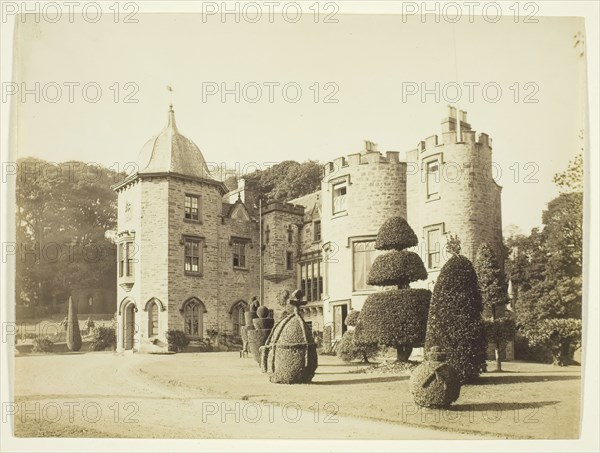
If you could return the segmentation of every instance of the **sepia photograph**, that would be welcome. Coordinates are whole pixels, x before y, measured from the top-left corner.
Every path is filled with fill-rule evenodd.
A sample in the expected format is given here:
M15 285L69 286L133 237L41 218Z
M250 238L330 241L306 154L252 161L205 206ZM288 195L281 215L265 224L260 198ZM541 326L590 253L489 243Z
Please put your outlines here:
M597 2L214 1L12 2L1 3L1 91L2 209L1 359L2 451L535 451L599 451L598 424L598 19L600 7Z

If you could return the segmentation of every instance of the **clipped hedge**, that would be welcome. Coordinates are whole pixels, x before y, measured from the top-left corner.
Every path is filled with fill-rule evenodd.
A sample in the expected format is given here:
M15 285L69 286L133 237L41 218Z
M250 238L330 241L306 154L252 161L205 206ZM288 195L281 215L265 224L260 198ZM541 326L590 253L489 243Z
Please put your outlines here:
M362 344L356 340L354 331L346 331L338 343L336 353L339 358L347 362L355 360L361 360L366 363L379 353L379 347L377 343Z
M376 286L395 286L406 287L410 282L427 279L428 275L427 271L419 255L414 252L393 250L385 254L377 256L373 263L368 276L367 283Z
M97 327L92 330L92 336L90 344L90 349L94 351L100 351L108 349L115 350L116 344L116 333L115 328L111 327Z
M413 289L409 288L384 291L369 295L360 313L360 322L356 329L358 341L362 343L377 343L396 348L401 345L412 347L418 347L423 346L425 338L425 331L424 327L427 320L431 292L426 289Z
M522 330L531 347L541 346L548 349L552 355L554 365L564 366L572 363L575 350L581 345L582 331L582 321L579 319L543 319L524 327Z
M471 262L464 256L457 255L450 258L443 267L434 288L428 320L425 346L427 351L434 346L439 346L447 353L447 362L457 370L461 383L471 382L482 372L486 370L486 341L482 316L482 302L476 274Z
M385 221L378 231L375 247L378 250L400 250L416 246L418 243L418 238L408 223L403 217L395 216Z

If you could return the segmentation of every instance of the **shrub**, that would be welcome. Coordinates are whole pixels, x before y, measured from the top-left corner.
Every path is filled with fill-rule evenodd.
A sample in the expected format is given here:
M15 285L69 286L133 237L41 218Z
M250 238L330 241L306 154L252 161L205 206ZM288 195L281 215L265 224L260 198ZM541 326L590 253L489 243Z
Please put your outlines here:
M378 256L373 263L369 273L367 283L376 286L392 286L407 287L410 282L427 279L428 274L422 261L418 254L406 250L400 251L393 250L383 255Z
M414 347L422 346L425 334L427 315L431 293L427 290L409 288L410 282L427 278L427 272L420 258L416 253L402 250L417 245L418 241L416 235L403 217L392 217L383 224L378 233L375 247L379 250L393 250L376 258L371 269L367 280L369 284L381 286L396 285L399 289L377 293L369 296L365 302L355 332L355 338L363 344L377 343L396 348L398 362L407 362Z
M355 310L353 309L347 314L345 322L346 326L350 327L354 327L358 324L360 312L359 310Z
M184 348L188 346L190 341L186 334L180 330L172 329L167 331L166 332L166 336L169 350L176 352L181 352Z
M53 351L54 344L48 337L44 336L39 336L33 339L33 352L39 352L48 353Z
M531 346L542 346L548 349L552 355L554 365L564 366L572 363L574 351L581 345L582 323L580 319L544 319L523 328L523 332Z
M487 343L495 346L497 352L504 350L508 342L514 340L516 332L516 325L514 319L509 318L492 319L484 320L485 335Z
M90 349L94 351L100 351L108 349L115 350L116 342L116 332L114 328L110 327L104 327L100 326L95 328L91 332L91 336Z
M428 319L425 346L427 351L433 346L440 346L447 354L448 362L458 372L461 383L469 382L477 378L481 372L486 370L486 342L482 314L482 303L476 274L472 264L466 257L458 255L450 258L443 267L435 285Z
M439 348L433 347L428 356L412 373L409 382L409 389L413 396L416 403L421 406L435 408L448 406L459 398L461 383L457 372L451 365L444 363L445 355Z
M396 290L384 291L369 295L360 313L360 321L356 329L362 343L377 343L393 347L397 345L409 345L413 347L423 346L426 331L423 327L427 322L431 292L426 289L394 289Z
M346 331L340 340L337 347L337 356L341 359L347 362L359 359L366 363L371 359L377 355L379 351L378 343L362 344L356 341L354 331Z
M82 345L82 341L77 314L76 308L74 303L72 297L69 297L68 313L67 320L67 345L70 351L79 351Z
M416 235L405 219L399 216L388 219L380 228L377 237L375 247L378 250L400 250L416 246L418 243L418 239Z

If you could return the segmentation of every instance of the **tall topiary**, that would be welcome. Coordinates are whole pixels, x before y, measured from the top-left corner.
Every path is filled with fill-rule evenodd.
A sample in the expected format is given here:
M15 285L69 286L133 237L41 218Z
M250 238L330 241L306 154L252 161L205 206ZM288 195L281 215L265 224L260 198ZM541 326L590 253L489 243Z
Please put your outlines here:
M79 351L82 345L82 341L77 315L77 311L75 305L71 296L70 295L68 305L67 328L67 345L69 350L74 351Z
M368 275L368 284L379 286L397 286L397 289L379 292L369 296L365 302L356 328L355 339L361 344L377 343L395 348L397 352L397 361L402 362L408 361L413 348L422 346L425 339L426 325L431 293L428 289L409 289L410 282L426 279L428 275L424 265L418 254L405 250L418 244L417 236L404 218L398 216L388 219L379 230L375 246L376 250L390 250L389 252L376 258Z
M502 371L501 364L501 353L505 348L507 343L514 337L515 331L514 320L500 317L500 308L504 307L508 302L508 286L504 273L500 267L493 251L487 243L483 243L480 247L478 251L475 263L475 267L482 299L484 317L487 342L494 347L497 371Z
M461 255L455 255L449 259L443 267L440 273L434 288L427 324L427 331L425 345L426 351L435 346L439 346L447 353L447 361L458 373L462 384L469 382L478 377L481 372L486 370L486 344L482 312L482 302L477 280L477 276L472 264L467 258Z

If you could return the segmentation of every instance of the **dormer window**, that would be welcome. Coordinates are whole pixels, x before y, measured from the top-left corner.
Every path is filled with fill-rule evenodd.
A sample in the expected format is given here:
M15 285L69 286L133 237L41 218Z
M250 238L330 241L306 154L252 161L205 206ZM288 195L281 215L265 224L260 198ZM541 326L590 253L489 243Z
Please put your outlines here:
M185 194L184 212L184 216L185 220L195 221L199 221L199 196L190 194Z

